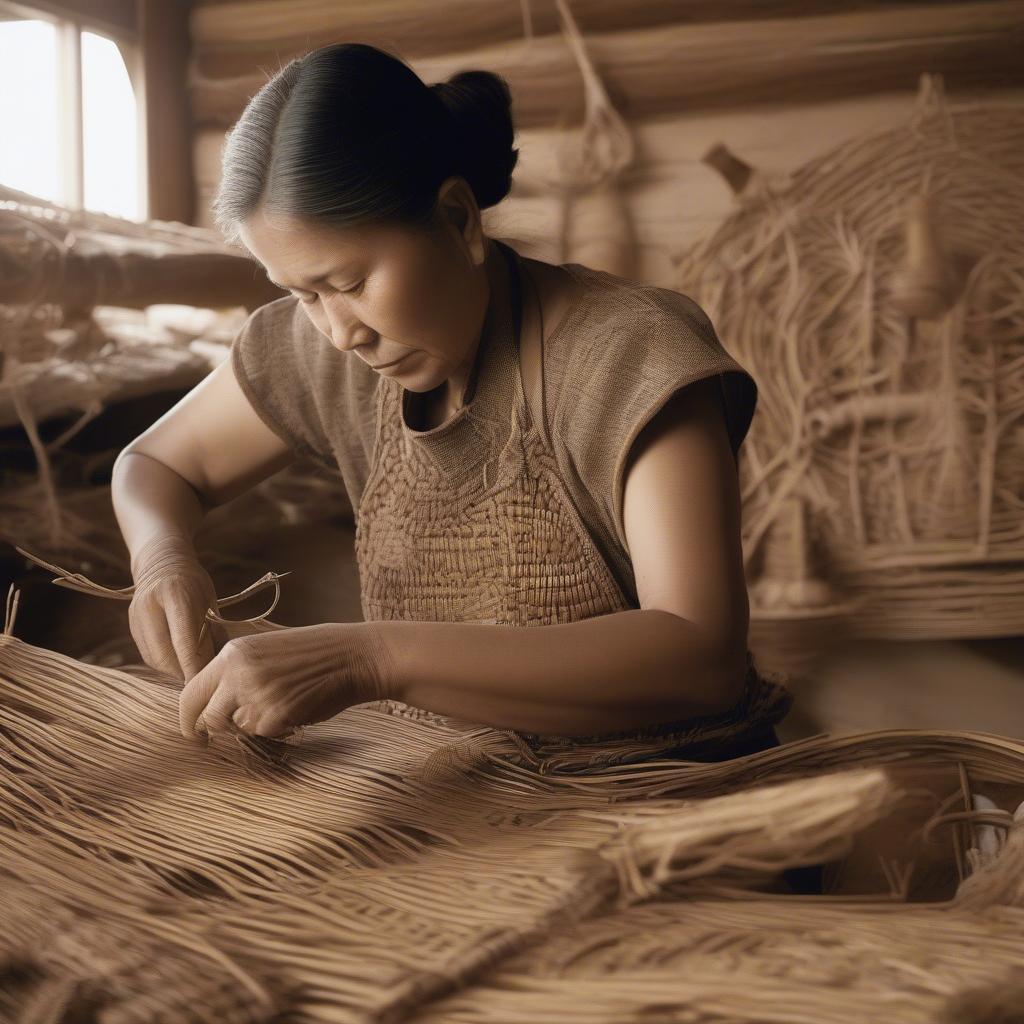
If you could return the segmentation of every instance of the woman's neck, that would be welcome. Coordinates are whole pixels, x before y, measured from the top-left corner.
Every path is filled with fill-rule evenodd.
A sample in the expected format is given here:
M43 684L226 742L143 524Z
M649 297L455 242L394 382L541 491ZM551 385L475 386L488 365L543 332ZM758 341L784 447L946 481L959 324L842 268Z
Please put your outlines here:
M509 277L510 273L506 258L495 241L485 237L485 252L484 269L488 286L488 298L483 321L475 343L466 358L437 390L437 396L431 394L424 408L441 413L437 423L443 422L464 404L467 390L480 347L487 344L491 333L500 328L502 317L508 313L511 289Z

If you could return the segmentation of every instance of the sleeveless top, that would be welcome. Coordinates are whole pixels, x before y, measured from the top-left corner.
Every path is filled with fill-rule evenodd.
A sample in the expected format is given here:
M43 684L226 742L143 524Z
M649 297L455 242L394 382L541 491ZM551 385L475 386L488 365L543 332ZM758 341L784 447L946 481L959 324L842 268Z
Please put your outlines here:
M414 401L396 378L382 377L376 396L375 432L369 473L356 510L355 542L364 619L476 622L521 627L566 623L638 607L622 587L593 539L563 481L541 411L538 423L532 413L520 366L519 340L522 317L522 268L516 251L497 241L510 270L512 318L491 306L467 385L463 406L438 427L420 431L409 425ZM749 745L751 738L762 736L788 712L793 697L785 687L759 674L748 649L747 687L738 703L728 712L599 735L570 737L506 730L542 758L588 747L618 748L619 760L674 756L705 760ZM432 713L390 702L393 711L428 718ZM543 352L538 370L543 397Z
M408 423L413 402L401 384L327 343L292 296L273 301L253 312L230 347L234 375L254 410L295 452L340 472L356 518L355 541L364 619L480 622L524 628L569 622L638 607L622 522L623 469L630 445L642 428L678 388L716 374L733 455L737 456L754 411L757 392L752 377L724 350L704 312L687 296L574 264L560 266L588 288L541 342L541 353L526 391L519 352L522 266L516 250L494 239L510 267L510 315L491 301L461 410L435 428L420 431ZM542 772L664 759L719 761L779 745L773 726L787 714L794 698L783 678L761 675L748 648L745 687L736 704L726 712L589 736L544 735L472 723L393 700L373 702L389 714L440 724L466 734L465 742L438 751L438 763L468 764L489 751L515 757ZM114 591L21 551L86 593L129 600L133 587ZM283 627L266 619L267 614L236 622L208 612L229 637ZM220 600L224 608L277 577L271 572L239 594Z

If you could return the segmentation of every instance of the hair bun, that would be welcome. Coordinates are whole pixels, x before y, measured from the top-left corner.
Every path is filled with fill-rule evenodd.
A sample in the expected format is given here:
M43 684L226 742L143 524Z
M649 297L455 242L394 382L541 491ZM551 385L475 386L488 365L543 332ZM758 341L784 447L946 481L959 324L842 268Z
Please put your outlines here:
M512 97L506 81L497 74L482 70L470 70L458 73L445 81L433 83L430 87L446 110L449 120L451 144L456 148L455 163L457 170L469 183L481 209L494 205L508 194L511 188L511 175L518 159L518 149L513 148Z
M210 209L226 240L242 245L240 230L246 220L262 209L336 227L373 223L433 225L441 183L456 174L467 181L481 210L494 205L508 194L518 151L512 148L511 96L506 82L493 73L478 70L459 73L447 80L429 86L399 55L362 43L334 43L293 59L256 92L223 142L221 179Z

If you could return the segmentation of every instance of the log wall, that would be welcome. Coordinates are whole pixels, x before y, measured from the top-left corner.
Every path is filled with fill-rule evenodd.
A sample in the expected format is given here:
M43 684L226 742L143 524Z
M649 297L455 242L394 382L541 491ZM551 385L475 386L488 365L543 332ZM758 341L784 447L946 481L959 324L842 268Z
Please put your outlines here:
M1024 0L966 3L906 2L898 6L873 0L765 3L749 0L720 4L682 0L570 0L572 11L611 100L633 130L639 155L620 183L635 224L639 278L672 287L675 279L673 256L715 225L734 202L725 180L703 160L718 142L761 170L785 172L858 132L901 122L912 112L921 72L941 72L950 100L985 99L1024 105ZM556 244L551 226L565 211L536 181L553 165L556 145L581 123L584 97L581 76L560 27L555 0L529 0L524 5L496 0L445 0L426 9L420 0L383 5L373 0L337 4L331 0L195 0L190 19L191 46L188 87L194 125L193 146L198 224L210 225L209 204L218 182L222 135L271 72L292 57L329 41L363 41L401 54L428 83L468 68L487 68L505 76L512 88L520 158L511 195L486 217L490 232L517 239L523 250L557 262L575 259L572 248Z

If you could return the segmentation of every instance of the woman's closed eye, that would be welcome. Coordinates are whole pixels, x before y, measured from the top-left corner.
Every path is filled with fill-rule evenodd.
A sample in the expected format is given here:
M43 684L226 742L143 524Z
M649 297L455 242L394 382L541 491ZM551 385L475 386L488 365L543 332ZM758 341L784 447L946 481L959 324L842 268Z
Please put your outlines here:
M340 294L357 294L362 291L365 279L351 288L347 289L339 289ZM303 303L310 304L317 302L319 298L319 294L315 293L311 295L298 294L297 296Z

